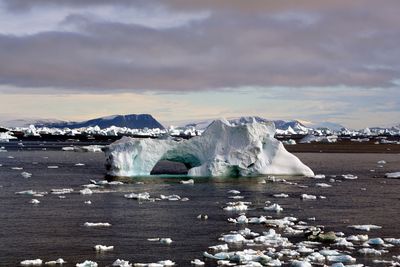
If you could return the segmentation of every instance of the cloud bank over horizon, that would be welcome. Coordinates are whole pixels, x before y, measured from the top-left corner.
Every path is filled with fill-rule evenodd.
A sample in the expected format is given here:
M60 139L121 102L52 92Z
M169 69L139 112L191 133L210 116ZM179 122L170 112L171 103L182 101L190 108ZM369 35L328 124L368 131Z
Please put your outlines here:
M261 97L265 106L274 106L285 101L293 106L279 111L278 117L290 116L290 111L308 120L318 116L356 125L379 122L375 114L378 110L383 124L393 120L400 114L400 51L397 46L400 41L400 18L397 13L400 3L396 0L388 0L383 4L373 0L335 1L302 0L298 1L242 0L200 1L193 0L119 1L93 0L37 0L33 1L15 0L0 0L0 93L3 99L13 99L17 95L44 95L53 97L73 95L135 94L147 99L162 95L166 98L180 98L187 106L194 105L199 95L207 99L218 91L221 107L217 113L228 111L227 116L236 114L224 100L231 94L233 99L252 88L240 112L266 114L271 110L260 111L262 104L253 108L252 97ZM313 103L314 115L309 111L301 111L306 103ZM159 109L171 109L160 100ZM98 102L86 102L89 108L98 106ZM318 104L331 111L318 112ZM32 113L46 113L32 106ZM337 113L347 112L348 116L333 114L335 108ZM60 115L75 117L64 110ZM110 113L122 113L122 108L114 112L104 111ZM149 114L154 106L147 106ZM7 113L5 107L0 113Z

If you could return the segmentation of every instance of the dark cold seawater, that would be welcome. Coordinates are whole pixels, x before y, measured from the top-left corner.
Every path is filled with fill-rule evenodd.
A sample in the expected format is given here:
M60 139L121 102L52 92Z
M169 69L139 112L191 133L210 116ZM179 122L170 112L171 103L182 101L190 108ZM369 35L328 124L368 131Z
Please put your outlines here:
M65 152L61 151L20 151L0 152L0 239L0 266L18 266L22 260L39 258L46 261L62 258L69 263L63 266L72 266L85 260L94 260L101 266L110 266L118 258L135 262L153 262L169 259L181 266L190 266L190 261L196 258L203 259L202 254L209 246L223 243L217 239L223 233L247 227L258 233L268 230L262 225L237 225L226 222L229 217L237 217L236 213L224 211L225 202L234 201L228 198L228 190L239 190L245 201L252 201L251 209L245 213L249 216L271 215L275 218L294 216L302 220L315 217L309 224L324 225L326 230L341 231L347 234L367 234L371 237L389 237L400 238L400 179L383 179L384 172L400 171L400 154L341 154L301 153L296 155L316 173L326 174L327 179L316 180L311 178L287 177L288 181L308 186L307 188L275 182L259 183L266 178L197 179L194 185L179 184L180 177L131 179L129 184L111 186L107 185L92 195L82 195L78 192L90 179L101 180L105 178L104 153ZM125 199L124 194L131 192L148 192L153 196L177 194L182 197L188 197L189 201L171 201L165 200L153 202ZM48 194L43 197L35 197L41 204L35 205L29 203L33 196L14 194L22 190L49 191L56 188L73 188L74 192L61 199L58 195ZM399 247L394 247L382 256L363 256L351 251L357 262L372 266L385 266L371 262L375 259L391 260L393 255L400 255ZM346 227L354 224L375 224L384 228L368 232L359 231ZM264 211L264 207L267 200L281 205L284 209L280 214ZM89 228L82 226L86 222L107 222L113 225L107 228ZM304 201L299 198L302 193L327 196L326 199ZM154 237L171 237L174 243L167 245L146 240ZM114 251L98 253L92 248L97 244L115 246ZM355 180L347 180L337 175L349 173L359 177ZM318 188L314 185L321 182L332 184L332 188ZM275 193L288 193L290 198L273 198ZM207 214L210 219L203 221L195 218L200 214ZM329 183L329 175L336 175L339 182ZM26 179L20 175L23 171L32 173L32 177ZM378 167L378 160L388 161L382 167ZM215 261L207 261L207 266L215 266ZM86 200L91 200L92 205L84 204ZM24 170L12 170L19 166ZM74 166L83 162L85 166ZM47 168L56 165L57 169ZM296 241L298 237L288 239Z

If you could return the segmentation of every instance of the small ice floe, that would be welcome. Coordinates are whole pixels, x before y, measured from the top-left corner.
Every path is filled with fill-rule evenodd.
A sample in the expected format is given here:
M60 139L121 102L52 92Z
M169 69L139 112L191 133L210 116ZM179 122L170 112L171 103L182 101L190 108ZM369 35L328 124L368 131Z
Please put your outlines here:
M33 175L31 173L27 172L23 172L22 171L21 176L25 178L29 178Z
M160 199L162 200L177 201L181 200L181 197L178 195L172 194L174 195L167 195L169 196L161 195L160 194Z
M65 261L61 258L58 259L54 261L51 261L45 262L45 265L62 265L66 263L66 261Z
M172 243L174 241L170 238L151 238L147 239L148 241L153 242L159 242L159 243L168 245Z
M366 231L368 231L378 229L379 229L383 228L381 226L373 225L351 225L347 227L352 228L357 230Z
M25 191L20 191L15 193L15 194L22 195L34 195L38 192L31 190L23 190Z
M227 198L234 199L243 199L244 197L245 196L233 195L235 196L230 196Z
M97 245L96 245L95 244L94 249L98 252L105 252L114 250L114 246Z
M195 259L191 261L191 264L195 266L204 266L205 264L205 262L198 259Z
M42 265L43 261L40 259L35 259L33 260L25 260L20 262L20 265L25 266L38 266Z
M400 178L400 172L395 172L391 173L386 173L385 176L387 178Z
M273 194L273 197L278 198L288 198L289 196L290 195L283 193L279 193L281 194Z
M119 259L117 259L117 260L113 262L112 266L121 267L132 267L132 264L129 263L131 262Z
M377 162L377 164L381 164L380 165L388 163L384 160L381 160Z
M74 147L73 146L70 146L66 147L62 147L61 151L62 150L63 151L74 151Z
M77 163L73 166L85 166L85 164L83 163Z
M32 199L28 202L35 205L36 205L40 203L40 201L36 199Z
M102 152L102 150L104 147L105 146L97 145L89 145L87 146L83 146L78 149L78 151L81 150L85 152Z
M97 263L93 261L86 260L82 263L78 263L77 262L76 267L98 267L98 264Z
M228 244L220 244L222 245L218 245L210 246L209 249L214 252L227 251L229 250Z
M236 190L230 190L229 189L228 194L235 194L236 195L242 193L240 191Z
M371 248L361 248L363 249L359 249L358 251L360 254L371 255L379 256L383 254L384 253L389 252L385 250L379 250Z
M247 224L248 222L248 218L243 214L241 215L235 219L231 218L228 219L228 222L242 224Z
M391 244L396 245L400 245L400 239L392 238L384 238L384 242L385 241Z
M206 214L199 214L197 217L197 219L203 220L207 220L208 219L208 215Z
M190 180L181 180L180 183L183 184L194 184L194 180L192 179L188 179Z
M57 195L68 194L73 192L75 190L71 188L62 188L60 189L51 189L51 194Z
M296 260L292 261L291 266L294 267L312 267L311 263L307 261L303 261Z
M324 179L327 177L323 174L317 174L312 178L317 179Z
M384 245L385 241L380 238L371 238L373 239L369 239L367 243L370 245Z
M84 204L91 205L92 203L89 199L88 201L84 201Z
M155 263L134 263L134 266L137 267L168 267L176 265L174 264L176 263L170 260L162 260L164 261L159 261Z
M306 194L302 194L301 197L301 199L306 200L316 200L317 198L317 196L313 195Z
M59 167L55 165L51 165L46 167L49 169L58 169Z
M87 188L80 190L80 194L85 195L89 195L93 194L93 191L91 189Z
M11 167L12 170L23 170L23 167Z
M227 243L240 243L245 241L246 240L242 235L238 234L228 234L223 236L223 241Z
M345 179L349 180L353 180L359 178L357 176L350 174L344 174L341 176Z
M274 211L279 213L279 212L283 211L283 208L278 204L272 204L272 205L264 207L263 209L266 211Z
M99 223L85 222L84 225L86 227L111 227L111 224L109 223L97 222Z
M368 235L352 235L346 238L348 241L359 242L364 242L368 240L369 239Z
M128 199L146 200L150 200L150 194L147 192L143 192L145 193L135 193L125 194L124 197Z
M337 247L352 247L355 245L351 242L346 240L346 238L337 238L335 241L335 243L333 245Z
M349 255L338 255L334 256L327 256L326 258L328 262L332 262L349 263L355 263L356 261L356 259Z
M7 156L8 159L14 159L14 157L12 156Z
M327 188L332 187L332 185L325 183L316 183L316 187Z
M248 204L252 204L248 202L244 202L238 201L240 202L232 202L226 203L229 205L223 208L223 209L227 211L246 211L248 208Z
M67 197L64 195L59 195L58 198L61 199L65 199Z

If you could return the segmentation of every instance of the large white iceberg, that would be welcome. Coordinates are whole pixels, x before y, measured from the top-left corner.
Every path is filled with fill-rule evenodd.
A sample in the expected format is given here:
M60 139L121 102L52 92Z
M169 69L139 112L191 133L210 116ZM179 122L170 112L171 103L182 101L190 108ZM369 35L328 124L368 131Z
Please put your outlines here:
M209 126L201 136L194 137L188 140L178 142L170 139L165 140L159 139L145 139L125 137L113 143L106 148L106 165L109 175L116 176L144 176L149 175L156 164L161 160L166 160L184 163L188 169L188 176L249 176L266 174L271 175L295 175L314 176L313 171L285 149L282 143L274 138L275 126L271 123L248 122L240 125L233 125L225 120L216 120Z

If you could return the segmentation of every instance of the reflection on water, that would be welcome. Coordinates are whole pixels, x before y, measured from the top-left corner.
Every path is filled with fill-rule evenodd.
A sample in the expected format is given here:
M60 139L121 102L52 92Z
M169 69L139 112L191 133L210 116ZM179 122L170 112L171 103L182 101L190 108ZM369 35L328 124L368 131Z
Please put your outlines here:
M227 218L237 216L222 209L229 200L227 191L232 189L239 190L245 201L253 202L246 216L277 215L263 210L266 200L281 205L285 210L277 217L294 216L302 220L316 216L315 225L324 225L327 230L342 231L347 235L358 232L347 227L352 224L376 224L384 228L367 233L372 237L391 237L400 238L400 217L398 212L400 205L398 192L400 181L381 178L385 172L399 171L400 156L392 154L299 154L298 156L316 172L326 174L328 178L323 180L297 177L285 177L292 184L266 181L267 177L210 179L206 178L195 179L194 185L180 184L181 176L122 178L117 179L129 184L115 186L107 185L97 190L101 192L90 195L79 195L79 190L92 179L104 180L104 159L102 153L84 153L53 151L14 151L0 154L0 230L0 266L14 266L24 259L54 260L61 257L72 265L87 259L96 260L101 267L109 265L118 258L136 262L153 262L169 258L182 266L188 266L191 259L202 257L208 246L219 244L220 234L245 227L228 223ZM52 194L39 198L41 204L35 205L28 203L32 197L14 193L24 190L50 191L55 188L74 188L74 193L66 194L64 199ZM190 201L139 201L123 198L127 192L148 192L153 197L176 194L182 197L187 197ZM83 227L84 222L109 222L113 226L108 228L91 228ZM327 196L327 198L314 201L304 201L299 198L302 193ZM116 247L112 252L96 253L92 247L98 244ZM170 237L174 242L170 245L147 241L147 238ZM358 180L346 180L338 175L349 173L359 176ZM372 266L372 257L358 257L358 261ZM266 230L265 225L249 226L252 230L260 233ZM314 185L319 182L331 183L332 188L319 188ZM400 251L395 249L381 259L390 259L392 255L399 255ZM287 193L289 198L273 198L275 193ZM208 214L209 220L199 220L195 218L200 214ZM32 178L21 177L21 171L32 173ZM384 167L377 167L378 160L388 161ZM55 164L59 169L47 169ZM13 170L12 167L22 167L23 170ZM92 205L84 204L86 200L91 200ZM337 180L334 184L329 182L330 178ZM74 165L83 162L83 167Z

